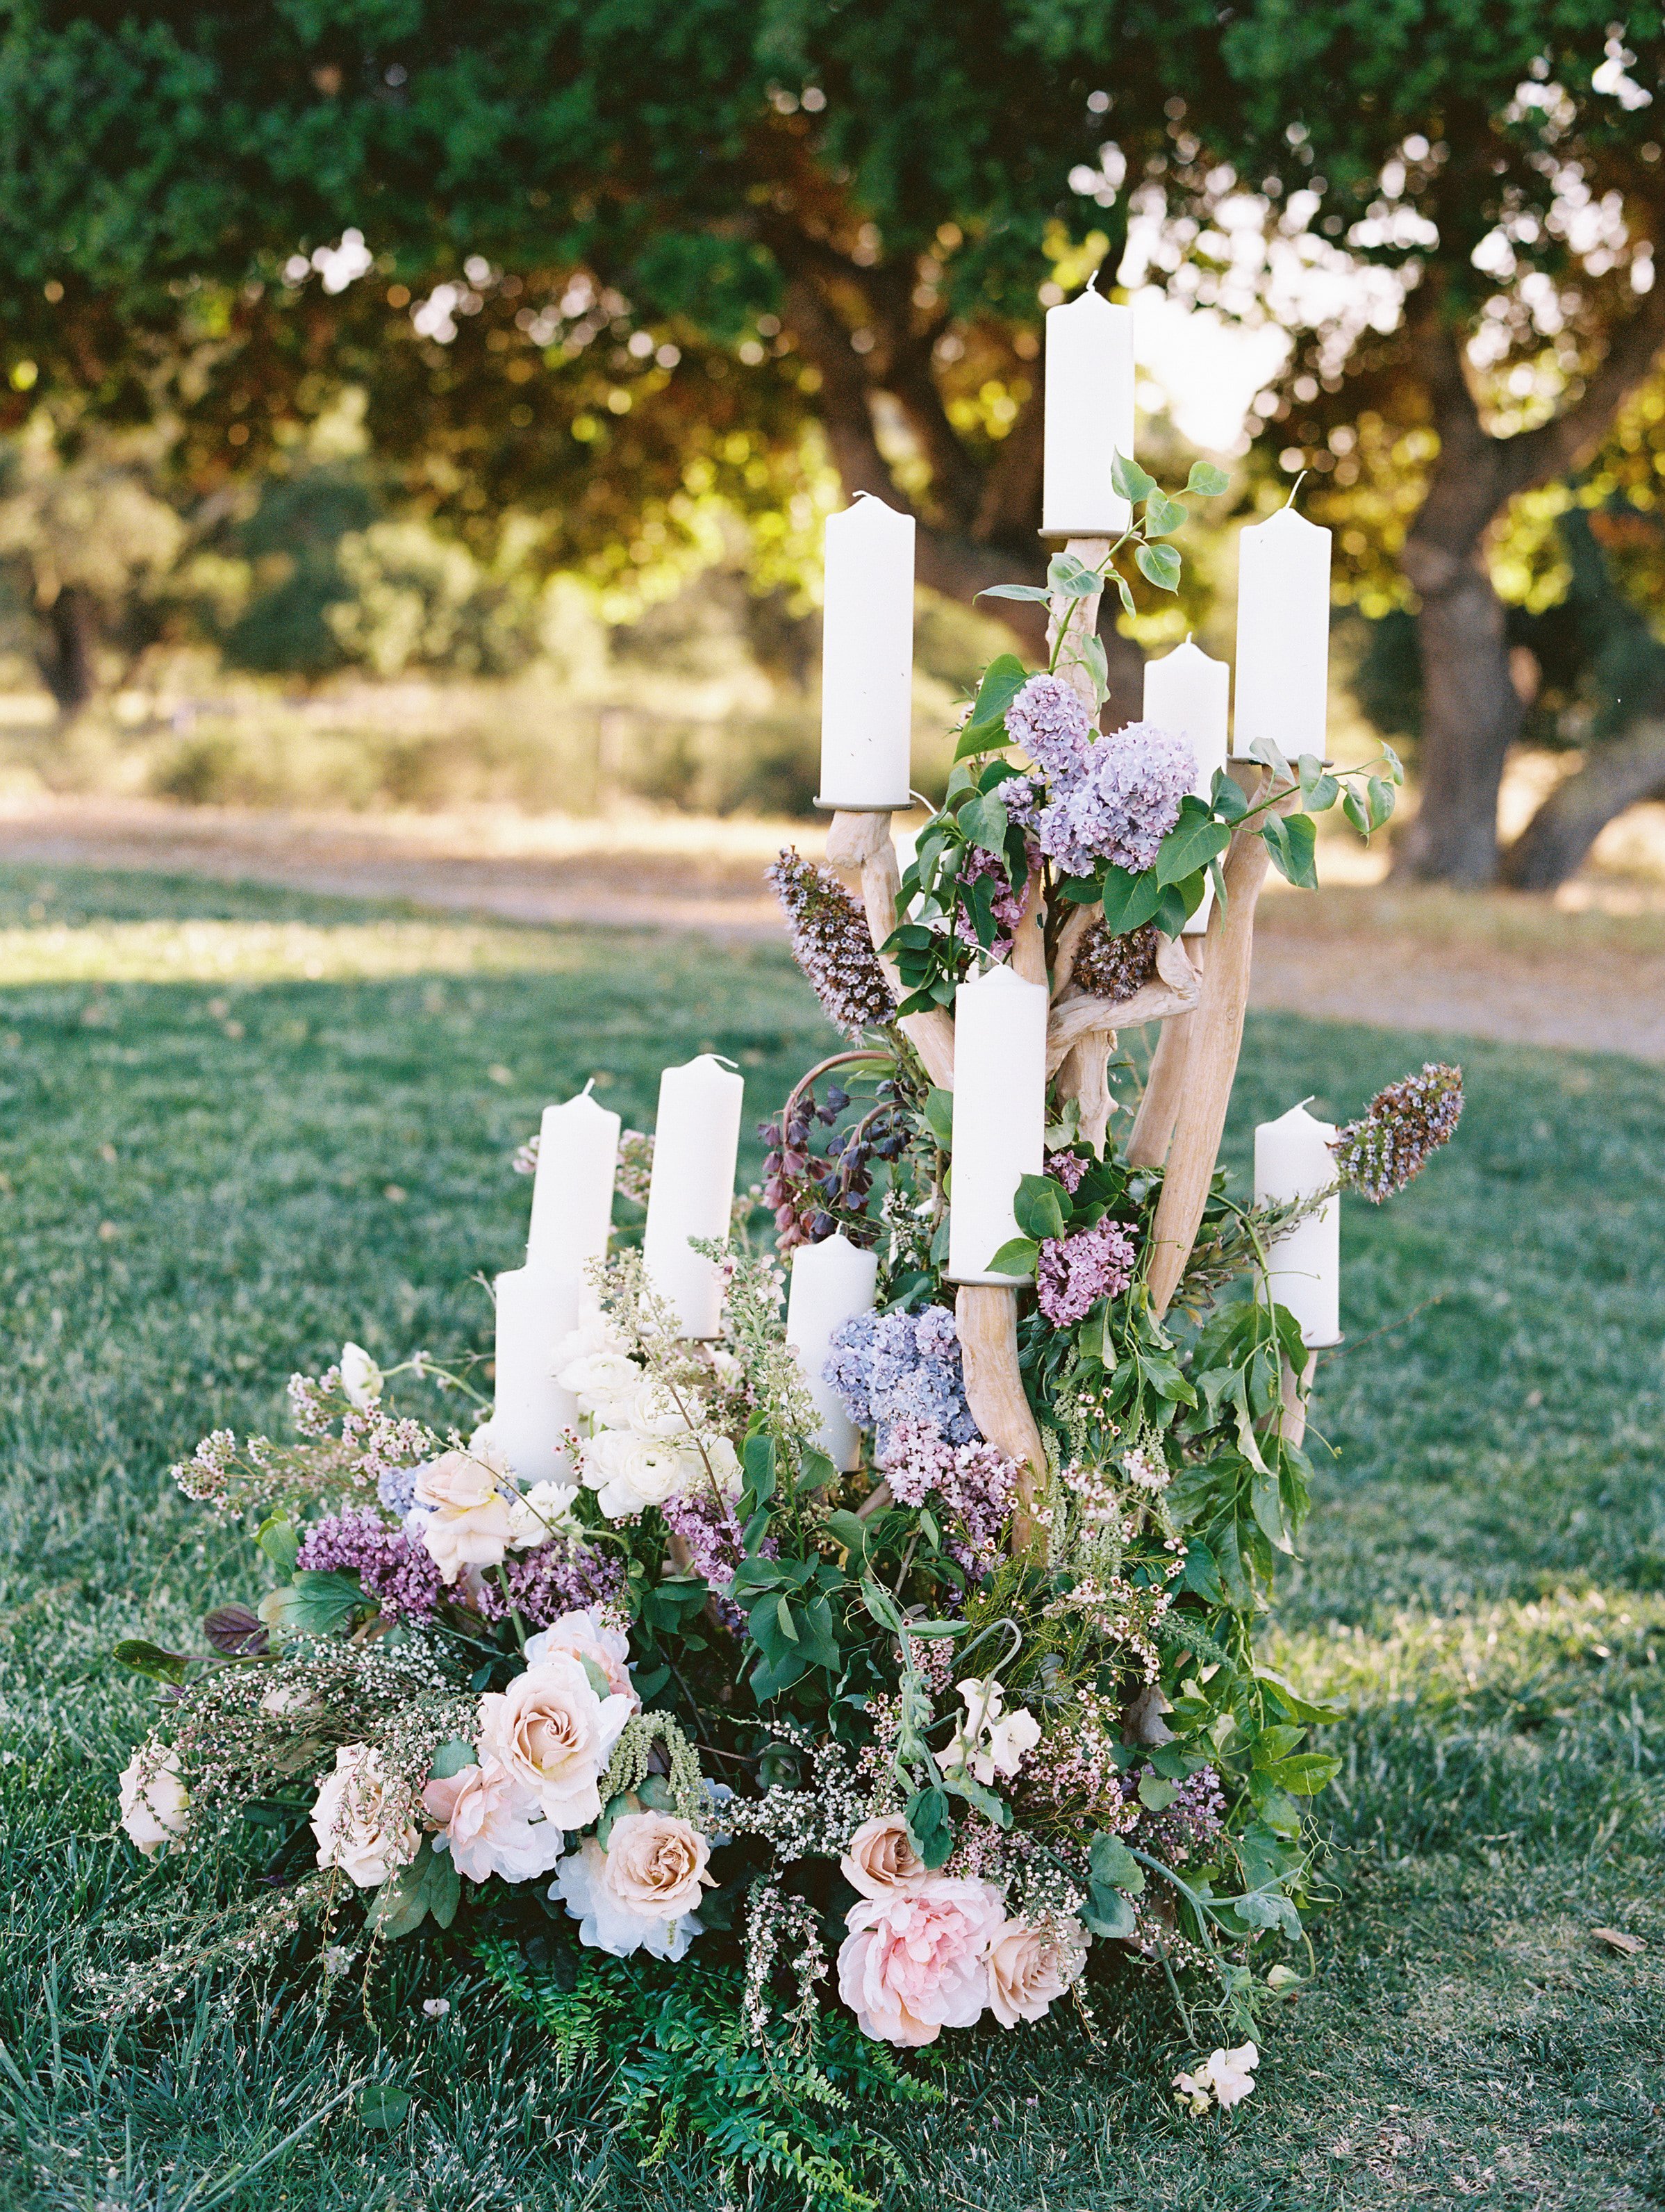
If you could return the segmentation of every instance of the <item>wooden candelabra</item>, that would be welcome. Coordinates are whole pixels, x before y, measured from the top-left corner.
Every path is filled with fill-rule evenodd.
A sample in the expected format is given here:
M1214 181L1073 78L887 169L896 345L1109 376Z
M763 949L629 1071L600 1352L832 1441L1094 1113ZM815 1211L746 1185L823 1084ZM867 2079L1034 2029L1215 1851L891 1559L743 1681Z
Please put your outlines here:
M1106 1068L1120 1029L1158 1020L1164 1024L1127 1147L1133 1165L1166 1168L1153 1224L1147 1281L1154 1312L1164 1314L1184 1273L1207 1200L1240 1050L1250 972L1255 911L1270 858L1262 838L1250 826L1237 830L1222 863L1226 896L1215 902L1197 961L1180 938L1161 939L1155 978L1124 1000L1107 1001L1075 983L1072 969L1092 910L1075 908L1057 935L1052 968L1048 969L1040 874L1032 875L1010 957L1018 975L1049 990L1047 1068L1066 1097L1079 1101L1083 1135L1102 1148L1112 1107ZM1016 1286L965 1283L956 1296L967 1399L981 1431L1022 1469L1012 1529L1014 1550L1026 1550L1039 1533L1033 1514L1045 1473L1041 1437L1018 1370ZM873 945L881 949L896 927L900 876L889 811L835 811L825 848L829 865L857 876ZM1048 634L1060 673L1078 690L1096 720L1098 708L1080 647L1097 630L1099 594L1077 599L1054 594ZM934 1085L953 1088L955 1025L945 1010L904 1016L901 1024ZM1087 567L1101 568L1110 548L1106 538L1074 538L1065 548ZM1303 1425L1306 1375L1285 1378L1291 1419ZM1268 772L1245 762L1233 764L1253 799ZM895 967L884 962L891 988L902 994Z

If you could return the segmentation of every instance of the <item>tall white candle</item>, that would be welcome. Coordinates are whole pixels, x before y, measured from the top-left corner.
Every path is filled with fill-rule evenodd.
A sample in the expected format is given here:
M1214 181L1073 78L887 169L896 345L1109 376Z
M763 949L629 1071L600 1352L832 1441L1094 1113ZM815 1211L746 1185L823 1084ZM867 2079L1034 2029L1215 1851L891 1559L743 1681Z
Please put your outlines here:
M1043 424L1043 531L1079 536L1115 535L1129 520L1129 504L1111 488L1115 453L1133 458L1134 434L1134 369L1132 310L1105 300L1091 283L1073 302L1048 309L1045 320L1045 402Z
M1226 665L1208 656L1188 638L1170 654L1145 663L1143 719L1188 739L1196 760L1195 796L1206 800L1212 793L1214 775L1226 761L1230 672ZM1213 897L1212 880L1206 888L1202 903L1185 924L1184 933L1199 934L1206 930Z
M561 1455L561 1431L575 1425L579 1413L574 1397L554 1380L557 1346L578 1326L580 1281L574 1270L540 1263L502 1273L495 1279L495 1383L490 1435L518 1477L527 1482L556 1479L566 1465Z
M915 520L868 494L859 494L851 507L828 518L824 539L821 805L860 811L907 810L910 802L915 546Z
M957 1282L997 1283L1024 1279L992 1272L988 1264L1000 1246L1018 1234L1013 1204L1021 1176L1043 1170L1047 994L1044 985L1025 981L1003 964L958 986L955 1005L955 1083L953 1109L949 1273Z
M855 1467L860 1458L860 1434L823 1372L836 1331L845 1322L872 1310L875 1302L878 1254L860 1249L839 1233L820 1243L798 1246L793 1253L786 1328L787 1341L796 1352L822 1424L816 1441L838 1468Z
M720 1330L721 1284L715 1264L690 1248L691 1237L722 1242L729 1233L744 1086L738 1073L715 1055L706 1054L662 1072L642 1257L650 1284L677 1311L684 1337L714 1338Z
M1302 753L1325 756L1332 533L1288 506L1240 534L1234 752L1244 757L1255 738L1271 738L1291 761Z
M576 1273L586 1262L606 1255L621 1125L621 1116L600 1106L586 1085L584 1091L563 1103L546 1107L542 1114L527 1249L528 1264L557 1267Z
M1303 1342L1311 1349L1340 1342L1340 1195L1302 1219L1277 1240L1268 1254L1268 1292L1273 1301L1287 1308L1300 1323ZM1337 1133L1334 1126L1317 1120L1299 1104L1276 1121L1257 1126L1255 1147L1255 1193L1256 1202L1283 1202L1310 1196L1336 1182L1336 1164L1329 1146Z

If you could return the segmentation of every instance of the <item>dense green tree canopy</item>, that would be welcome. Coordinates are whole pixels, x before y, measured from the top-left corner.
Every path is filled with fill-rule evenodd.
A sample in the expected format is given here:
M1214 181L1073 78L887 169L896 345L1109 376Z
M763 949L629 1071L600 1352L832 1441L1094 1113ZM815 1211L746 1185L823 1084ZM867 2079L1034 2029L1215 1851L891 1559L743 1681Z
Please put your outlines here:
M805 424L820 423L842 478L916 507L925 579L961 596L1032 563L1038 501L1037 292L1137 243L1157 280L1233 315L1277 314L1297 339L1286 375L1260 403L1269 452L1319 471L1355 567L1397 559L1419 608L1429 789L1422 862L1435 872L1484 876L1493 864L1497 773L1518 726L1484 541L1512 497L1583 464L1665 338L1665 287L1650 283L1662 208L1660 10L1600 0L1007 0L890 3L671 0L293 0L233 6L3 0L0 18L0 342L19 416L41 389L69 388L103 415L179 412L191 482L246 466L349 378L365 386L375 445L429 509L477 536L515 505L544 517L550 559L603 558L676 530L690 483L773 510L799 466ZM1373 295L1326 277L1373 270Z

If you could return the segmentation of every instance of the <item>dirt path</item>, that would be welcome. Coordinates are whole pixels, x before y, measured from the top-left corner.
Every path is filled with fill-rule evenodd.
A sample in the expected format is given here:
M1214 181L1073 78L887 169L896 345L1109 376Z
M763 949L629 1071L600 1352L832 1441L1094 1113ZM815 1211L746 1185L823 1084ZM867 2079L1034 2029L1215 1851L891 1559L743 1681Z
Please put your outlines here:
M783 842L818 852L822 835L817 824L722 822L642 814L599 820L509 816L297 817L229 809L185 809L152 801L58 799L0 807L0 861L50 866L84 866L267 882L324 893L406 900L429 908L520 921L704 931L725 938L777 937L781 918L760 872ZM1665 1063L1665 912L1568 911L1544 901L1352 884L1308 896L1279 892L1262 902L1252 994L1256 1006L1394 1028L1443 1030L1497 1039L1612 1052Z

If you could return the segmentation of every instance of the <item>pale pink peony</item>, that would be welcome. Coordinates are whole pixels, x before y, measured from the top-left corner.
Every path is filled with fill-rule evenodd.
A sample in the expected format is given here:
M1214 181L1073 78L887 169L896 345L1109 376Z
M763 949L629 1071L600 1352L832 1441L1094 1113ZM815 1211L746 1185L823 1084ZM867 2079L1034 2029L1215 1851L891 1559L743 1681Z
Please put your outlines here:
M413 1492L416 1503L433 1509L422 1528L422 1541L438 1566L446 1585L454 1585L465 1568L489 1568L501 1564L516 1533L515 1505L517 1496L507 1467L488 1445L481 1452L450 1450L419 1471Z
M509 1882L526 1881L551 1871L564 1848L563 1831L543 1817L536 1798L495 1759L465 1767L453 1775L430 1780L423 1790L423 1803L429 1814L442 1825L450 1855L459 1873L471 1881L483 1881L493 1874Z
M119 1778L120 1825L143 1853L149 1856L183 1837L188 1826L188 1794L179 1777L178 1753L171 1747L158 1752L153 1742L139 1747Z
M860 1901L847 1915L848 1935L838 1958L840 1995L855 2014L861 2032L872 2039L909 2047L932 2043L944 2027L970 2027L989 2001L987 1954L1006 1916L1001 1892L991 1883L935 1876L916 1890Z
M1088 1948L1085 1931L1077 1921L1071 1918L1038 1928L1020 1919L1009 1921L998 1931L989 1952L989 2007L1003 2027L1012 2028L1021 2021L1037 2021L1079 1976L1085 1965Z
M930 1877L908 1835L905 1815L900 1813L870 1818L852 1834L841 1863L841 1869L853 1887L868 1899L889 1898L900 1893L916 1891Z

